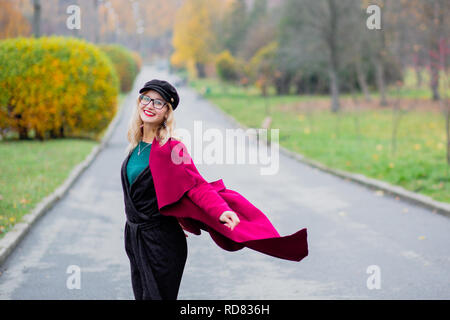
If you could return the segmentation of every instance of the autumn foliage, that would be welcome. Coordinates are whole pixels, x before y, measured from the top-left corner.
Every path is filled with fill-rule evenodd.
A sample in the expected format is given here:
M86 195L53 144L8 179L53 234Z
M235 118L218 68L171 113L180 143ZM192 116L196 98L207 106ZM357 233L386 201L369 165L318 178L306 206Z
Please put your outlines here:
M136 54L132 54L132 52L124 47L120 45L114 44L104 44L99 47L105 52L112 62L118 74L120 81L120 88L121 92L126 93L132 89L134 81L139 71L141 63L139 58Z
M94 45L80 39L55 36L36 39L19 37L0 41L0 130L18 132L20 138L29 138L28 133L33 130L36 138L41 139L70 136L97 136L109 123L117 111L117 97L119 90L119 80L113 65L104 52Z

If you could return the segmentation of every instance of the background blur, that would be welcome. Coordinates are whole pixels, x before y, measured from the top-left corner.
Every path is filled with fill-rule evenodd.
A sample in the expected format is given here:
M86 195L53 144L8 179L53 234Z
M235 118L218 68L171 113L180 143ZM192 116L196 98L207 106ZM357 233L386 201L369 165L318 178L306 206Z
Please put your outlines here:
M129 92L143 65L151 64L177 74L181 85L186 84L242 123L250 127L280 128L280 145L332 167L380 179L444 202L450 202L450 140L449 73L450 63L449 20L450 2L445 0L390 0L380 1L348 0L28 0L0 0L0 233L5 233L43 197L60 184L74 165L82 160L98 142L125 95ZM366 10L372 4L376 9Z

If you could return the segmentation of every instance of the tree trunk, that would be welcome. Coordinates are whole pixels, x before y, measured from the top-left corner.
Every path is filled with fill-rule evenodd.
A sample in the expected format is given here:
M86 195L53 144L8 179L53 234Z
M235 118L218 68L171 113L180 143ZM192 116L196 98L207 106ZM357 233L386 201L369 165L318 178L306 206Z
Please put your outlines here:
M380 96L380 105L383 106L387 106L386 92L385 87L384 67L383 65L382 58L378 56L378 57L375 58L376 80L377 86Z
M446 120L445 118L446 128L446 133L447 147L446 145L447 153L447 164L450 165L450 106L449 102L450 100L447 98L444 104L444 102L440 102L444 105L446 111L445 114Z
M284 74L277 78L275 80L275 84L277 95L289 94L289 92L291 81L291 76L288 74Z
M339 98L339 90L338 77L335 69L331 67L329 71L330 79L330 86L332 102L331 108L332 112L336 112L339 111L340 107Z
M434 101L438 101L440 100L439 89L439 70L435 64L435 63L432 62L430 65L430 74L431 78L430 81L430 85L432 93L432 98Z
M100 29L99 17L98 4L98 0L92 0L94 3L94 43L98 44L100 41L100 33L99 35Z
M41 35L40 27L41 13L41 5L40 0L33 0L33 21L32 25L33 33L34 37L39 38Z
M420 66L416 65L415 67L416 79L416 86L417 88L421 88L423 82L422 71Z
M332 102L331 108L332 112L336 112L340 110L339 99L339 92L338 67L338 61L337 32L339 15L338 11L338 7L334 0L328 0L328 6L330 14L329 34L326 36L329 53L329 65L330 87Z
M371 99L367 83L365 75L362 69L361 63L362 62L358 60L356 63L356 71L358 83L362 90L365 98L365 101L370 101Z
M441 35L444 34L443 30L444 16L443 11L444 2L438 1L433 1L429 13L432 27L431 30L432 31L429 37L429 50L430 80L430 85L432 93L432 99L436 101L440 100L439 87L439 71L443 66L443 62L441 58L441 51L440 45Z
M205 65L202 63L196 62L196 66L197 72L199 78L205 78L206 74L205 69Z
M28 134L28 129L25 127L19 126L18 129L19 139L21 140L25 140L29 139Z

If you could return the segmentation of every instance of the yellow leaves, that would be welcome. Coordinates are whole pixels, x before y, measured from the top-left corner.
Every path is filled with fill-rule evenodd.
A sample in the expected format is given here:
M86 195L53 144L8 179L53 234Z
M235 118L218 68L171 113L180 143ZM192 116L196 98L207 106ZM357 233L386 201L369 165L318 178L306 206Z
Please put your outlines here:
M20 201L20 203L25 205L26 204L30 203L30 200L25 198L22 198Z
M395 167L395 164L391 162L390 162L388 166L390 167L388 168L392 168L391 169Z
M213 18L213 12L210 10L208 1L204 0L186 0L176 12L175 19L172 42L174 49L173 57L170 59L179 65L181 64L186 66L190 63L194 62L205 63L209 61L212 57L212 51L214 40L211 22Z
M378 161L379 159L379 155L377 154L373 154L372 156L373 160Z
M376 150L379 151L383 150L383 145L379 144L376 146Z
M421 149L421 145L419 144L414 144L414 148L413 146L414 150L416 150L417 151Z
M112 82L117 83L117 74L105 53L97 47L83 40L72 40L62 37L44 37L37 39L28 38L12 39L9 46L3 45L0 49L11 53L17 59L3 59L0 63L0 69L8 73L10 68L15 68L19 56L22 72L13 77L6 77L0 81L0 87L10 89L12 111L9 117L0 112L0 118L1 126L16 130L20 126L25 127L38 133L48 136L49 131L56 129L57 133L62 123L66 126L68 132L74 132L78 129L89 131L100 132L107 123L106 119L112 119L115 109L103 103L114 101L117 97L117 88L112 88ZM28 199L18 199L14 206L24 205L28 203ZM100 122L96 116L97 112L102 115ZM45 51L45 56L37 52ZM19 113L21 117L13 117ZM101 105L96 103L101 100ZM70 78L70 86L67 85ZM103 83L108 85L97 85Z
M312 132L311 131L310 128L306 127L307 128L304 128L303 132L308 135Z
M445 183L441 182L440 183L432 185L432 189L437 190L444 188L444 184Z

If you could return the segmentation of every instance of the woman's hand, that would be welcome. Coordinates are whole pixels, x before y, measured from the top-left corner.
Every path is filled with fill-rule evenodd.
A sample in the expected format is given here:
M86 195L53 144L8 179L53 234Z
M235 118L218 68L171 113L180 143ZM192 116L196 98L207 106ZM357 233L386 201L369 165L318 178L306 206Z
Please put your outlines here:
M224 211L219 218L220 221L222 222L233 231L233 230L240 222L240 221L236 213L232 211Z

